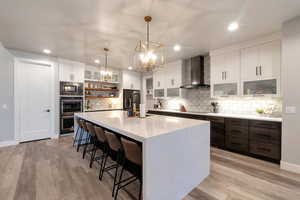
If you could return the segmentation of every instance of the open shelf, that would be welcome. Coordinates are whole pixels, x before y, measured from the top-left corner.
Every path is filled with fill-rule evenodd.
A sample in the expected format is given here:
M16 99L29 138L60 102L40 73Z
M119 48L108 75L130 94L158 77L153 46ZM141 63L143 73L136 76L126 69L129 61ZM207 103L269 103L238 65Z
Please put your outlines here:
M119 91L119 89L104 88L85 88L85 90L96 91Z
M117 96L113 96L115 97L109 96L85 96L86 99L91 99L104 98L120 98Z
M104 81L95 79L85 79L85 81L94 82L108 83L113 84L119 84L119 82L108 81Z

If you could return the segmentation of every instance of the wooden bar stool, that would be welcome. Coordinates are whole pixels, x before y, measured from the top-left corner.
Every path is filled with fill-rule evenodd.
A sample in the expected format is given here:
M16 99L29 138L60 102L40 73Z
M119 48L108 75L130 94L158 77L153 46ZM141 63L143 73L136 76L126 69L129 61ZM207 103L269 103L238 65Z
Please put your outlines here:
M142 175L142 150L140 145L135 142L130 141L124 138L121 138L122 145L124 150L125 156L122 163L122 168L118 183L116 183L117 185L116 193L114 199L117 200L117 198L119 190L123 188L137 180L139 180L140 184L139 193L139 200L141 200L142 192L142 182L143 184ZM135 170L130 170L130 171L133 175L130 177L122 180L123 176L124 169L126 168L128 164L134 164L129 166L131 169L134 165Z
M105 136L104 131L101 127L94 125L94 129L93 130L95 131L96 141L95 141L93 150L90 162L90 167L92 167L94 161L98 162L98 164L100 164L100 170L102 170L103 162L104 158L108 148L107 140ZM98 149L102 150L102 155L97 157L96 158L96 153ZM101 163L99 163L99 160L102 160Z
M83 153L83 160L85 157L86 153L90 154L91 158L92 161L92 156L94 152L95 146L97 142L96 142L97 140L95 131L94 126L92 123L88 122L86 122L86 126L88 131L89 137L88 142L85 146ZM89 146L92 145L92 148L88 149L88 145Z
M119 138L113 133L109 132L106 131L105 134L108 144L108 150L105 155L104 163L99 175L99 179L102 180L102 179L104 172L106 172L110 175L114 177L114 181L113 186L112 196L114 196L115 186L116 188L116 182L118 174L119 167L123 156L123 152L121 142ZM109 156L115 163L107 167L106 166L107 160ZM115 169L115 173L114 176L109 173L110 170L112 170Z
M82 119L80 120L79 121L79 125L80 123L81 130L77 144L77 152L78 152L81 146L85 144L82 143L84 140L86 144L87 141L87 138L83 139L83 136L85 132L88 132L87 127L85 122L86 121Z
M81 119L77 117L76 120L78 127L77 125L77 130L76 130L73 143L73 148L77 142L78 144L78 139L77 138L80 131L81 133L82 129L80 121Z

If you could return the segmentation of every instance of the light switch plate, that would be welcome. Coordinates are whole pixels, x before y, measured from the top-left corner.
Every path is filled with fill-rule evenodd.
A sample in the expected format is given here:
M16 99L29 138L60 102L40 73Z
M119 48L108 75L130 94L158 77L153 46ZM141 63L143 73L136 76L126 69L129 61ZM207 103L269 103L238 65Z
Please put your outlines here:
M296 112L296 107L294 106L286 106L286 113L289 114L295 114Z

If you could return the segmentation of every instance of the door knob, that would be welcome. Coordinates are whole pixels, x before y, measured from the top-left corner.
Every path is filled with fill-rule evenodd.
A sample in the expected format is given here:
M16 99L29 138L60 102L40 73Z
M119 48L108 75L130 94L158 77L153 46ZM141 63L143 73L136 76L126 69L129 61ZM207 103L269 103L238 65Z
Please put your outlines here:
M50 109L46 109L45 112L50 112L51 110Z

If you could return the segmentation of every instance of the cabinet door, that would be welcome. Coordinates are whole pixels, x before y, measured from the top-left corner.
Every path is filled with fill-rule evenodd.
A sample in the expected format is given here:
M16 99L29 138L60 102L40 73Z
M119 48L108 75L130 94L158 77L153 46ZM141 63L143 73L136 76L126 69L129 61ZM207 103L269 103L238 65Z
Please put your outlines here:
M85 65L82 63L76 63L73 65L74 81L75 82L84 82L84 73Z
M162 72L161 79L165 78L165 88L179 88L182 84L182 61L180 60L181 61L171 62L173 63L168 63L163 71L165 72L163 74Z
M259 59L259 47L257 46L253 47L252 47L244 49L241 52L241 80L244 81L252 80L256 80L260 78L258 73Z
M73 70L73 66L72 63L69 62L64 60L60 60L59 63L59 76L60 81L64 81L73 82L75 79L75 75Z
M141 77L140 73L136 72L128 71L123 71L123 89L129 89L140 90L141 88Z
M223 53L222 55L218 55L214 56L211 57L211 81L213 84L216 83L224 83L225 79L225 67L226 69L225 60L225 56Z
M228 52L225 56L226 58L225 74L225 82L228 83L236 83L240 81L240 52L238 51L234 51L229 53Z
M163 89L165 85L164 84L165 80L164 79L164 71L162 70L160 70L153 73L153 82L154 86L153 84L154 89Z
M280 78L281 55L281 45L280 41L275 41L260 46L260 66L259 73L262 79Z

